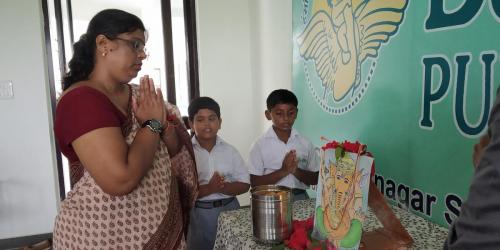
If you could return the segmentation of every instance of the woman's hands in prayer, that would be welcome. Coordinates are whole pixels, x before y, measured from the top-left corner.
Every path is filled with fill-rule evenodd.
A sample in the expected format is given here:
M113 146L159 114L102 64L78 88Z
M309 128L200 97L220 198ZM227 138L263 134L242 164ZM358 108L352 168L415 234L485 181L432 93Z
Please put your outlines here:
M152 119L160 121L164 126L165 122L166 113L167 113L161 89L156 89L154 85L153 79L146 75L140 78L139 97L133 100L132 106L135 116L141 125L143 123L147 120Z

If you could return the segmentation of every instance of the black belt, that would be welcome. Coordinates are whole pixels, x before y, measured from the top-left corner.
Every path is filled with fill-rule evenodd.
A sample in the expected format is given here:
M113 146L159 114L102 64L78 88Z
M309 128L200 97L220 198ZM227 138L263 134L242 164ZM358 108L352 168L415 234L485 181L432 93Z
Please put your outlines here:
M302 189L293 188L292 191L293 195L298 195L306 193L306 191Z
M195 203L195 207L206 209L210 209L218 207L222 207L227 205L232 202L235 198L236 197L231 197L229 198L221 199L217 200L203 201L196 201Z

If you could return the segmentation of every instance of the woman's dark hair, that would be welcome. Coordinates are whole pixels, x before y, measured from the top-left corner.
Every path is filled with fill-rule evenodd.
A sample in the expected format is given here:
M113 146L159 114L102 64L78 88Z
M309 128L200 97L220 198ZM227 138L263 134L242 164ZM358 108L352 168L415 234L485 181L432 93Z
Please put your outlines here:
M94 67L95 62L96 38L99 35L103 35L112 40L116 38L119 34L133 32L137 30L146 30L141 20L136 16L130 13L116 9L107 9L101 11L94 16L89 23L87 30L73 46L73 56L69 63L69 70L65 75L63 79L63 90L65 90L75 83L87 79Z
M198 112L201 109L208 109L213 111L217 116L220 120L220 107L217 102L213 99L209 97L198 97L191 101L188 108L188 112L189 120L193 121L194 117Z
M298 100L294 93L288 90L284 89L278 89L273 91L272 91L267 98L266 102L267 108L269 111L275 106L279 104L290 104L296 107L298 107Z

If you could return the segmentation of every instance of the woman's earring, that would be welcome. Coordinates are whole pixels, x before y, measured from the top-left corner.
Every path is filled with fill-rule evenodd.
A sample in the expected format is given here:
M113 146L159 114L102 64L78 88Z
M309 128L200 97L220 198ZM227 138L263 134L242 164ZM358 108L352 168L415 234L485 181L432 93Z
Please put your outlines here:
M102 55L104 57L106 57L107 53L108 52L103 52Z

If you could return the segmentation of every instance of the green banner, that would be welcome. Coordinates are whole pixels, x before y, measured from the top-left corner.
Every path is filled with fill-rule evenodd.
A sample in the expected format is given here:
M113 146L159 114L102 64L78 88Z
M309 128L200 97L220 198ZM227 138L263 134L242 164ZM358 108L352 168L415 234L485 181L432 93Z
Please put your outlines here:
M496 93L495 70L500 67L497 62L500 37L500 1L488 0L435 0L429 1L383 0L359 1L351 0L293 0L293 89L299 99L299 116L295 126L317 146L324 145L321 136L339 141L346 140L363 142L374 155L376 167L375 183L387 198L425 218L445 226L449 225L459 212L461 204L466 198L473 171L471 155L473 145L487 129L487 121Z

